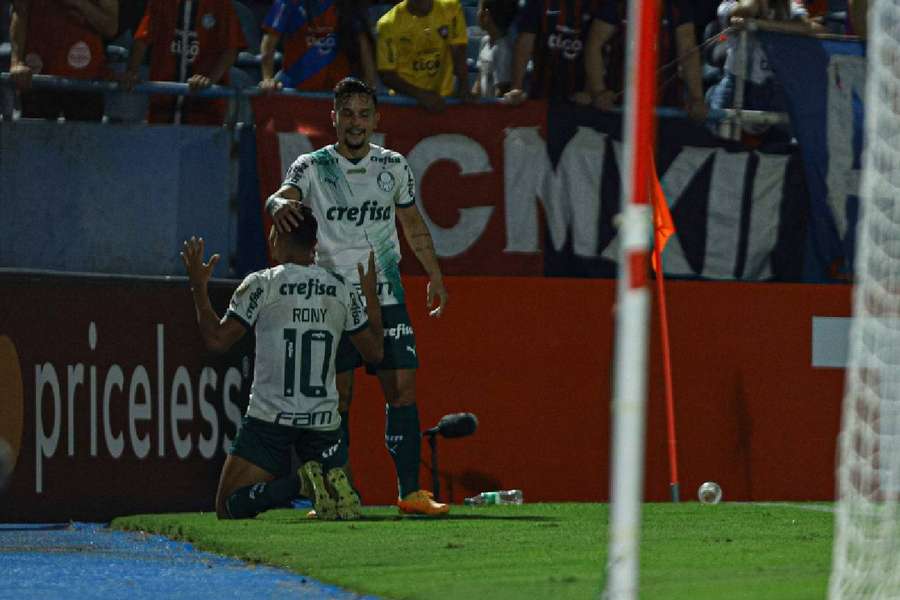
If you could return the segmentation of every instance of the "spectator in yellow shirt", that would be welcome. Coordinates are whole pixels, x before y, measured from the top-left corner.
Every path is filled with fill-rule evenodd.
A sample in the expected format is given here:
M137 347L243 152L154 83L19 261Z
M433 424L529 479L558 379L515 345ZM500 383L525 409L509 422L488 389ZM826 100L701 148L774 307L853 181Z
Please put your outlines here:
M467 35L465 19L459 0L403 0L378 20L377 27L377 69L384 84L397 93L413 97L420 105L432 112L439 112L445 108L444 98L454 94L466 100L472 98L468 86L468 71L466 61Z

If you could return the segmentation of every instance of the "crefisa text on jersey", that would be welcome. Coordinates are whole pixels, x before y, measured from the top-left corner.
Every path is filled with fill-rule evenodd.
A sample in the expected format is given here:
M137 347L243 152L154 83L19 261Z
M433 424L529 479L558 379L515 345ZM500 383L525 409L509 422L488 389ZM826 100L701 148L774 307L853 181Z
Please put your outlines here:
M367 221L387 221L393 218L392 206L381 206L376 202L365 200L360 207L334 206L328 208L326 212L326 218L331 221L347 221L355 223L355 225L360 226Z
M382 156L371 155L370 162L374 162L384 164L398 164L402 161L399 155L392 155L381 157Z
M337 294L335 285L330 285L323 282L316 278L312 278L307 281L298 283L283 283L279 288L279 293L284 296L291 295L301 296L307 299L314 295L323 295L335 297Z

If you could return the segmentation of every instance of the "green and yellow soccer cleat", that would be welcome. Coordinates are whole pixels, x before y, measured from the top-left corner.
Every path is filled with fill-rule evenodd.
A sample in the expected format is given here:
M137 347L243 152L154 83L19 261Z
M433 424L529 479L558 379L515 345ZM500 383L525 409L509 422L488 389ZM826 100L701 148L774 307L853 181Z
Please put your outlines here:
M446 515L449 511L449 505L437 502L433 499L433 495L429 492L425 490L419 490L408 494L396 503L401 513L433 516Z
M323 478L322 464L315 461L308 461L299 468L298 475L301 480L301 493L311 499L313 503L317 520L335 520L337 515L335 502L330 495Z
M338 518L342 520L356 520L360 518L361 514L361 503L358 495L352 486L346 473L343 468L333 468L326 474L326 479L333 497L336 502L336 510Z

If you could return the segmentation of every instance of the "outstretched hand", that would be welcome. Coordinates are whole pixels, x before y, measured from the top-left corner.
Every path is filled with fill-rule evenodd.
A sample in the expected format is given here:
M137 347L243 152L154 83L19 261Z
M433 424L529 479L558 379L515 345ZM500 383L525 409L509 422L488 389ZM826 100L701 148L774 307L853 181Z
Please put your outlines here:
M500 99L500 103L510 106L518 106L524 103L528 98L527 94L523 89L514 88L504 94Z
M193 92L197 92L210 87L213 85L212 79L207 76L199 74L193 74L186 82L189 87L189 91Z
M272 217L273 223L279 233L287 233L297 228L303 219L300 209L302 205L300 201L292 199L285 199L285 203L276 210Z
M369 252L367 269L366 271L361 263L356 264L359 276L361 288L364 295L377 297L377 271L375 262L374 251Z
M194 235L183 243L183 249L180 255L185 265L192 289L199 287L205 286L211 277L214 268L220 258L220 254L215 254L211 256L208 262L203 262L205 244L203 238L197 238Z
M27 64L20 63L11 67L9 71L10 77L18 90L27 90L31 88L32 82L33 71Z
M284 88L282 82L273 78L266 78L261 80L258 86L264 93L268 94L272 94L274 92L279 91Z
M444 311L448 298L448 293L444 285L442 278L438 277L430 280L426 287L427 295L427 300L426 305L429 310L429 316L434 317L440 317ZM432 308L435 304L436 297L438 302L436 307Z

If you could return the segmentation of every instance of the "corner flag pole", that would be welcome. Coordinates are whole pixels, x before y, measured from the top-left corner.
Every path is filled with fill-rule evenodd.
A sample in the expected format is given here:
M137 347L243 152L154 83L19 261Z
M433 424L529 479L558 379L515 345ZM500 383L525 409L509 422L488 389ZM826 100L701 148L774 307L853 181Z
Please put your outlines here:
M670 348L664 273L662 266L662 253L669 239L676 231L674 223L656 170L655 161L651 151L650 158L652 180L650 184L651 202L653 206L654 244L652 264L656 277L662 351L666 408L668 453L670 472L670 489L672 502L678 503L680 498L677 459L676 434Z
M677 448L674 407L674 398L671 367L671 359L667 313L667 308L664 284L664 275L662 269L661 249L657 243L654 248L655 263L660 266L656 274L656 279L663 363L667 426L668 453L670 470L670 489L672 502L677 503L680 499L680 491L677 458Z
M625 92L622 208L619 235L618 277L612 414L613 426L608 562L604 597L610 600L632 600L638 597L639 550L641 507L643 494L645 422L646 415L649 294L649 241L651 233L650 186L651 163L647 152L654 144L654 101L656 85L657 39L659 28L659 0L628 0L627 67L628 79Z

